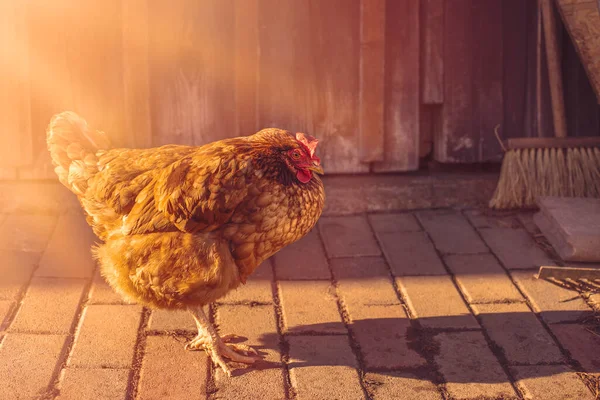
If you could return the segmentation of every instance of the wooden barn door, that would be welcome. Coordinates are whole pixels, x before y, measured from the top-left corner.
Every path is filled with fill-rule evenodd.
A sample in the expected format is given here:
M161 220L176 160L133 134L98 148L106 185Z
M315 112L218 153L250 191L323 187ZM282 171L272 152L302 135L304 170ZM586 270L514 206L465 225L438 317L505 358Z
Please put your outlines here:
M258 0L256 4L259 21L258 44L260 50L257 85L257 127L275 126L310 133L321 139L320 156L328 173L356 173L374 171L403 171L416 169L418 165L418 135L419 127L418 78L419 2L408 0L385 1L351 0L289 0L284 2L275 0Z

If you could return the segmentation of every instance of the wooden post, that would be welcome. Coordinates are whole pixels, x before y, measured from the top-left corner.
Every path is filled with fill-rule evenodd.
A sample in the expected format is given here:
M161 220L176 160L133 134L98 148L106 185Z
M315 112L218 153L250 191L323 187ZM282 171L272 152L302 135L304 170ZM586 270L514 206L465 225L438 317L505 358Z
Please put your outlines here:
M385 98L384 94L385 66L385 28L386 0L361 0L360 7L360 57L359 110L359 137L360 161L365 162L383 161L384 151L384 110Z
M235 128L236 136L243 136L254 133L258 129L257 122L257 101L256 96L258 72L258 0L235 0L234 8L235 18L234 54L235 60L235 96L236 118Z
M544 37L546 46L546 52L548 68L552 106L552 113L554 121L554 129L556 137L567 137L566 119L563 92L562 75L560 61L560 57L557 37L555 16L553 6L550 0L540 0L540 5L542 9Z

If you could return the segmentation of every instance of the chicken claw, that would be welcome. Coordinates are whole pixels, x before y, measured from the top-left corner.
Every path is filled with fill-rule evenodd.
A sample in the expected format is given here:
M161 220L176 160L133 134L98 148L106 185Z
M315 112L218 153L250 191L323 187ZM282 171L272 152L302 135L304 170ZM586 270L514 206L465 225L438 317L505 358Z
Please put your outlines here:
M231 343L226 343L239 337L235 335L227 335L222 338L217 334L214 328L201 309L190 309L198 327L198 335L184 347L188 350L205 350L211 358L213 362L221 368L229 378L231 375L231 371L224 359L224 357L232 361L247 364L252 364L257 360L262 359L254 349L247 345Z

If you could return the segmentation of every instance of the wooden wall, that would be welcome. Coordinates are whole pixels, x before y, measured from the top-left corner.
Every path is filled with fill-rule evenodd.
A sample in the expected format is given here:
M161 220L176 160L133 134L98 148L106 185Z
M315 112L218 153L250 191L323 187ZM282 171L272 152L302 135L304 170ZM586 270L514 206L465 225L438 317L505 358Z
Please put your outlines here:
M503 137L546 135L552 131L547 88L535 75L541 58L537 56L536 0L171 0L107 0L100 2L65 0L0 1L0 113L3 131L0 135L0 178L54 178L44 143L45 127L52 114L68 109L81 113L92 125L109 132L117 146L156 146L168 143L201 144L228 137L250 134L261 128L272 126L311 133L321 139L320 154L327 173L355 173L408 171L418 169L420 159L431 157L439 162L469 162L499 161L501 154L492 129L500 123ZM588 81L567 35L563 35L563 56L569 130L574 135L597 135L600 130L598 108Z

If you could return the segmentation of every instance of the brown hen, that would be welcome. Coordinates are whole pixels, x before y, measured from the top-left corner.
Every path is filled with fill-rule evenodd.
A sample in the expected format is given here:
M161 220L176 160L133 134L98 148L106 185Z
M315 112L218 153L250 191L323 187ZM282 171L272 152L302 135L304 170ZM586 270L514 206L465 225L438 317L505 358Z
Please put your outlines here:
M172 145L149 149L112 149L104 133L88 129L85 120L70 111L53 116L47 131L47 143L60 181L76 194L96 235L103 241L95 250L102 274L114 290L127 299L155 308L189 310L196 321L199 334L186 346L191 349L205 349L217 365L230 375L230 371L223 358L250 364L258 359L256 352L247 346L231 344L219 336L202 310L203 306L216 300L243 283L259 264L279 250L306 235L314 226L321 214L325 197L322 181L317 174L324 173L315 154L317 140L310 136L278 129L265 129L251 136L227 139L198 147Z

